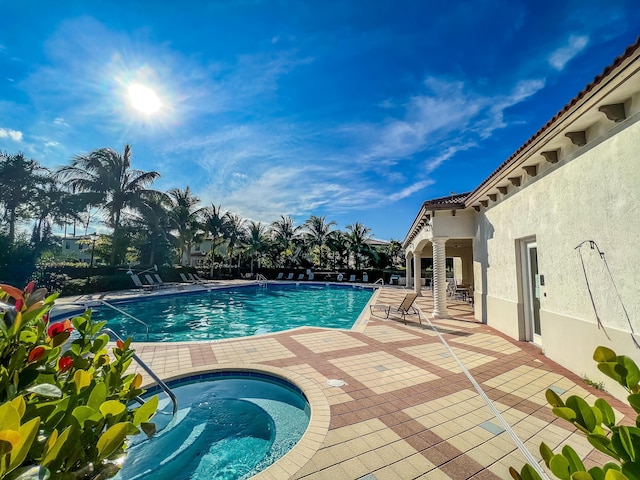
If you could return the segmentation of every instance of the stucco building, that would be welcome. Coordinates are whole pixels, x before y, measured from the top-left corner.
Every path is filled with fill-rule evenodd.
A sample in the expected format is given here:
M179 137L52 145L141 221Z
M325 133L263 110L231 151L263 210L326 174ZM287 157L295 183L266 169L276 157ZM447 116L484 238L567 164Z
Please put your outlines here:
M459 281L472 286L476 318L513 338L538 344L545 355L580 375L595 379L602 377L590 359L596 346L605 345L640 361L640 351L636 346L640 335L640 42L639 38L472 192L425 201L404 240L407 268L407 283L419 290L420 282L413 282L412 270L420 274L420 258L433 257L434 317L446 317L445 258L450 257L457 259Z

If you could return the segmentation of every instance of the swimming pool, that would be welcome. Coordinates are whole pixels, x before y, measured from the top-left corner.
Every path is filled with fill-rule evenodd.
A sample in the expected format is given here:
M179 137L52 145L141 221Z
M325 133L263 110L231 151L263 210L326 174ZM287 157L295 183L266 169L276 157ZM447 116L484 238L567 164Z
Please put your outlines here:
M354 286L315 284L271 284L266 287L252 286L217 289L196 294L183 294L144 299L126 303L112 303L124 311L149 325L149 341L159 342L226 339L279 331L305 326L314 326L332 328L351 328L373 294L373 289ZM95 320L107 320L107 326L124 338L131 336L136 342L147 341L145 327L137 322L110 309L102 307L93 312Z
M308 401L295 386L279 378L264 374L251 372L218 372L199 376L169 384L178 399L179 410L174 421L170 424L170 415L159 413L153 419L160 431L148 441L137 436L138 443L130 446L127 457L117 478L131 480L146 478L174 480L188 479L197 480L233 480L249 478L270 465L287 453L301 438L309 423L310 413ZM160 395L160 411L171 412L170 402L162 393L149 392Z

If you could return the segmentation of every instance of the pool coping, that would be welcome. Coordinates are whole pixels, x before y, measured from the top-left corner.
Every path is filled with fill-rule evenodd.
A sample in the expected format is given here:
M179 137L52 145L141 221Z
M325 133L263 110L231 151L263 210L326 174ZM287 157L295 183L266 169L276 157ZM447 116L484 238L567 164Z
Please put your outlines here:
M322 445L328 432L330 423L330 408L328 399L319 386L313 380L291 371L268 365L245 363L232 363L216 368L196 368L186 372L163 378L163 382L172 382L202 374L223 372L256 373L270 375L290 383L299 389L304 395L309 405L310 413L309 423L303 435L292 449L267 468L251 477L252 480L271 480L289 478L297 472L315 455ZM154 382L149 382L142 388L149 388L158 384Z

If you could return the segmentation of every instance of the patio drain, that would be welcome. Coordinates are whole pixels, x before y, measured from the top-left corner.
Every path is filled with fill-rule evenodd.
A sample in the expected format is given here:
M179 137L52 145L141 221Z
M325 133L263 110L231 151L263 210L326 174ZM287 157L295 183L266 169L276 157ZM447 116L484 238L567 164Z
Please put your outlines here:
M329 379L328 381L327 379L327 384L332 387L341 387L346 385L346 382L342 380L338 379Z

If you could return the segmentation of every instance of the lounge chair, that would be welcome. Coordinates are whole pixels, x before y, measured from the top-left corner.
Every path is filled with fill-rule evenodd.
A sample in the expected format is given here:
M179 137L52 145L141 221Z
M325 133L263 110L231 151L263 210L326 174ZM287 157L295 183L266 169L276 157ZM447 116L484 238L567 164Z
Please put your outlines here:
M162 286L162 284L156 282L150 274L145 274L145 278L148 285L153 289L161 288Z
M142 282L137 274L131 274L131 278L135 286L139 289L146 290L144 291L149 291L153 288L151 287L153 286L144 284Z
M314 279L314 274L313 272L309 272L308 275L308 280L310 281Z
M279 272L276 278L276 280L281 280L283 279L284 273L283 272Z
M302 273L298 275L297 280L304 280L305 275L306 274Z
M289 273L286 279L287 280L293 280L294 274L295 273Z
M372 315L377 310L384 310L386 319L393 315L400 315L405 325L406 325L406 315L417 315L420 325L421 323L421 318L418 310L413 305L414 302L418 295L417 293L408 293L398 306L386 305L371 305L370 308Z
M186 275L190 282L200 284L204 283L204 281L203 280L199 280L196 278L195 278L194 274L188 273Z
M203 283L208 282L208 280L202 278L197 274L196 273L192 274L192 275L195 280L200 282Z
M365 272L364 274L363 272L362 280L364 283L368 283L369 282L368 278L368 274Z
M355 274L351 274L349 278L349 282L356 282L356 276Z
M153 276L155 279L157 284L162 288L170 288L180 284L178 283L180 282L164 282L160 276L159 274L154 274Z
M339 273L336 278L338 282L344 281L343 280L344 277L342 273Z
M179 273L180 277L184 283L189 283L191 284L196 283L196 280L192 278L188 278L185 274L186 273Z

